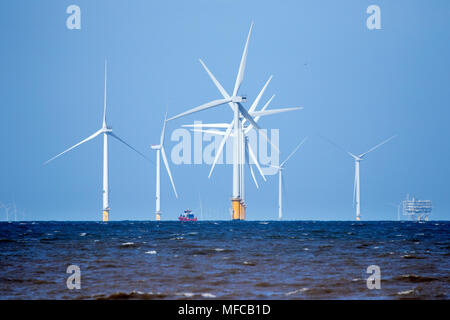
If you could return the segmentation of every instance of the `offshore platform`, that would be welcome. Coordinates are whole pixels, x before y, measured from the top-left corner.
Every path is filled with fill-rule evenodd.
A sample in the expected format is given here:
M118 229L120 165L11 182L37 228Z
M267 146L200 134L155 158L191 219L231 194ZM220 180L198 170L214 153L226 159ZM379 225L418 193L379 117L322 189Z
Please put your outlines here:
M418 221L428 221L432 210L432 204L431 200L418 200L414 197L410 198L408 194L406 199L402 201L402 210L404 216L409 216L411 220Z

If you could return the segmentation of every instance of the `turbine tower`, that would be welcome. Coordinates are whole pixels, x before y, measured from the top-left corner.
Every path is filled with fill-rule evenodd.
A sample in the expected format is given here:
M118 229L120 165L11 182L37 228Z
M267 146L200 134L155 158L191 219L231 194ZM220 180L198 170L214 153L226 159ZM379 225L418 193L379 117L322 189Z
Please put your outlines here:
M160 139L159 145L151 145L151 149L156 150L156 210L155 208L156 216L156 220L159 221L161 220L161 213L162 215L160 204L160 159L162 154L163 160L173 188L176 198L178 198L178 196L173 179L167 159L164 148L164 141L166 124L167 120L166 119L167 113L166 113Z
M191 109L167 120L172 120L211 108L226 104L233 110L233 117L232 126L226 130L226 138L233 132L234 141L233 148L233 174L232 209L232 220L238 220L245 216L245 204L242 203L242 190L241 178L242 172L240 169L240 162L242 162L242 158L240 154L241 150L240 133L242 126L243 119L246 119L257 131L261 129L255 121L252 115L243 107L241 103L246 101L246 97L240 96L239 91L244 78L249 42L253 27L253 21L252 23L247 38L238 71L232 95L230 95L208 69L201 59L200 62L205 69L216 86L224 98L215 100ZM277 151L279 149L272 144L269 139L264 134L264 138L271 143Z
M367 154L373 151L386 143L397 136L394 135L378 144L367 151L358 155L352 153L347 151L335 143L328 139L327 140L338 148L344 151L354 159L355 163L355 174L354 181L353 202L354 206L356 206L356 220L359 221L361 220L360 201L360 163Z
M44 164L47 164L62 155L86 142L91 140L100 135L103 134L103 139L104 143L103 148L103 208L102 213L103 221L106 222L109 220L109 213L110 209L109 204L109 191L108 168L108 135L116 139L143 157L148 160L148 158L112 132L112 127L107 126L106 117L107 103L106 105L107 71L107 63L105 59L105 68L104 91L104 107L102 127L92 135L71 147L61 153L46 161Z
M296 147L291 153L279 166L271 165L271 167L277 168L278 172L278 178L279 184L278 189L279 193L278 202L278 220L282 220L282 172L286 163L297 151L303 144L307 139L307 137L305 137Z

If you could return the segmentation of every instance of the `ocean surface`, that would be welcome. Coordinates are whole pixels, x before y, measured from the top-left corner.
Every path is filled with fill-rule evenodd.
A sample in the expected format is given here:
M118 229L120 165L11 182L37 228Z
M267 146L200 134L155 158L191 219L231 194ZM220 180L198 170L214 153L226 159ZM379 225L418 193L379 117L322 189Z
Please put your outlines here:
M333 222L298 221L272 222L229 221L184 223L178 222L151 222L126 221L122 222L26 222L0 223L0 299L306 299L450 299L450 222L437 221L421 222ZM81 271L81 289L68 290L66 282L69 275L66 271L69 265L78 265ZM366 280L371 275L365 272L370 264L379 266L381 273L381 289L368 290Z

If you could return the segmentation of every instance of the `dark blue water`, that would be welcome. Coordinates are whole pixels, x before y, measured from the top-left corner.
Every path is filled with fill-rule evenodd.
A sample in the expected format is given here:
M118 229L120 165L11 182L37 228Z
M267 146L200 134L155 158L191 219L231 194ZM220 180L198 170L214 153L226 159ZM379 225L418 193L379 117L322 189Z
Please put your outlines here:
M231 299L448 299L450 286L450 222L312 222L199 222L195 223L163 222L30 222L0 223L0 299L93 299L133 298L140 299ZM69 290L66 285L68 265L79 265L81 272L81 290ZM378 265L381 271L381 289L368 290L366 283L368 265Z

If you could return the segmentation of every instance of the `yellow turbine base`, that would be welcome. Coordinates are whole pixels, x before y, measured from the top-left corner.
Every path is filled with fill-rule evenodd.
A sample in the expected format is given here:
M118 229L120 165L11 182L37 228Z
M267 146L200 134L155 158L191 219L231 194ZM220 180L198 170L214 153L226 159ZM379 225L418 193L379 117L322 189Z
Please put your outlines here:
M240 220L245 220L246 212L246 206L244 202L242 200L240 203Z
M238 220L240 219L240 215L241 201L238 197L237 199L232 199L232 208L233 212L232 216L232 220Z
M109 220L109 211L105 210L103 212L103 222L108 222Z
M356 218L356 221L360 221L361 219L358 215Z
M160 221L161 220L161 216L158 212L156 215L156 221Z

